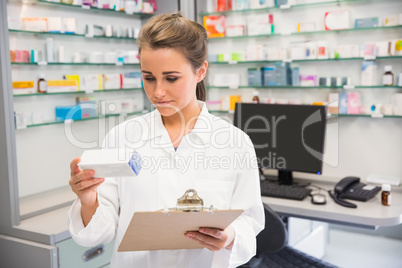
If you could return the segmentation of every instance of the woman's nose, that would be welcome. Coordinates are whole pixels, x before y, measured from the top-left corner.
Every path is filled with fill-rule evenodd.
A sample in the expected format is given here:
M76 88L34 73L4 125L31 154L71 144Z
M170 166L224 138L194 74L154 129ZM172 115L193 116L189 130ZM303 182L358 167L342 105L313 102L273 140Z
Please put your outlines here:
M166 91L164 87L161 83L157 83L154 93L155 97L160 98L162 98L166 95Z

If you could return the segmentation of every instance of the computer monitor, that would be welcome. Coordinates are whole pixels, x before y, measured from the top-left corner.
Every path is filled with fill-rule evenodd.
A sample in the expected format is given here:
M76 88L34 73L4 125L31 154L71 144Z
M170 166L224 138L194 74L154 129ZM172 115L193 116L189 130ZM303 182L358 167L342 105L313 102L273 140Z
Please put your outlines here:
M278 169L278 180L280 184L292 184L293 179L292 172L295 171L318 174L322 174L324 145L324 141L326 126L326 106L304 105L262 104L246 103L237 103L235 107L234 120L234 125L242 130L249 135L256 151L257 159L260 168L267 169Z

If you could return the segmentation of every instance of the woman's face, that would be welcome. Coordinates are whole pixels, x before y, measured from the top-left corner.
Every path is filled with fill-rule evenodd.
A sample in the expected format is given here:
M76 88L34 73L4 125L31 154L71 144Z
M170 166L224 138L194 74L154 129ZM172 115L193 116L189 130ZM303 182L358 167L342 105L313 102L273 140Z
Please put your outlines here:
M174 49L167 48L153 49L146 47L141 50L140 61L144 87L146 93L148 97L158 110L162 116L169 116L184 108L192 102L197 102L196 95L196 84L204 78L206 71L206 63L199 69L195 73L191 65L183 55Z

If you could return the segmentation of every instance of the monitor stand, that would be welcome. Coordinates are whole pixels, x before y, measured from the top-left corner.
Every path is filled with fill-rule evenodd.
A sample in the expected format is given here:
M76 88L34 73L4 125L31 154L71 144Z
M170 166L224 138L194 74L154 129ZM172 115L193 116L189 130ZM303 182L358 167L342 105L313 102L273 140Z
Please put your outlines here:
M281 185L292 185L293 183L292 171L286 170L278 170L278 183Z

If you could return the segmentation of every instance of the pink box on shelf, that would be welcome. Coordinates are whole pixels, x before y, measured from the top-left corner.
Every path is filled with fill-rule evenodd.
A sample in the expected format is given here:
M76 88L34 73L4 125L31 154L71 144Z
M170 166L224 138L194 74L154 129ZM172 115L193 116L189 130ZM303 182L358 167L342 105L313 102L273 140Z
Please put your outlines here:
M359 114L361 113L360 94L357 92L349 92L348 95L348 104L347 108L348 114Z

